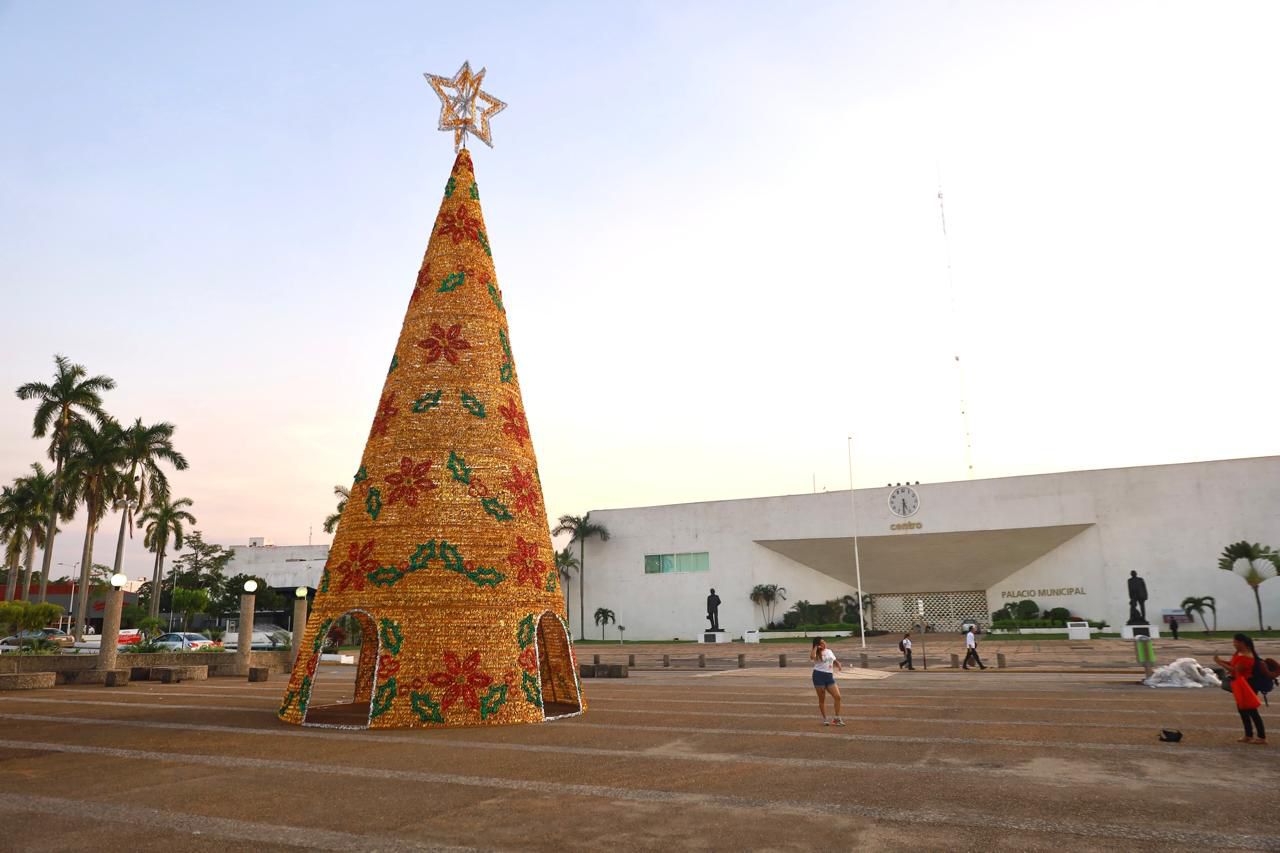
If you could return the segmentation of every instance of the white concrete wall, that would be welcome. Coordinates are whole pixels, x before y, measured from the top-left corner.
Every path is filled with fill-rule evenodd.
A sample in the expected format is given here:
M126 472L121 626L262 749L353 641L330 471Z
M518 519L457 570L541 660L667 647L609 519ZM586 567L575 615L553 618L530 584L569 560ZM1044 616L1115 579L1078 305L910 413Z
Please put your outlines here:
M312 588L318 587L329 550L328 545L294 546L266 546L256 547L235 545L229 546L235 555L224 571L227 576L243 573L259 576L271 587L282 588L305 586Z
M1037 590L1032 597L1044 608L1064 606L1081 616L1121 625L1127 620L1127 577L1131 568L1143 576L1149 589L1148 616L1156 618L1162 608L1176 608L1185 596L1213 595L1218 601L1218 626L1223 629L1257 629L1253 595L1244 580L1216 568L1222 547L1241 538L1280 547L1280 457L1258 458L920 485L922 532L973 531L1091 523L1090 528L987 589L992 612L1005 604L1004 591ZM690 638L706 625L703 612L708 588L715 586L722 600L720 625L736 634L761 622L746 594L757 583L776 583L788 588L788 600L778 607L778 617L796 600L822 601L854 592L851 586L759 546L753 540L846 537L852 532L849 493L844 492L613 510L592 510L592 520L604 524L612 534L609 542L589 541L586 548L586 635L600 636L591 616L597 606L612 608L632 639ZM887 510L885 488L859 490L855 495L861 535L886 535L895 519ZM708 551L711 569L707 573L644 575L645 554ZM1280 578L1263 583L1264 624L1280 627ZM938 591L969 588L963 578L938 577ZM1085 595L1039 595L1038 590L1084 587ZM578 636L578 592L575 577L570 613ZM867 585L867 592L894 593L890 585ZM618 637L612 626L605 636Z

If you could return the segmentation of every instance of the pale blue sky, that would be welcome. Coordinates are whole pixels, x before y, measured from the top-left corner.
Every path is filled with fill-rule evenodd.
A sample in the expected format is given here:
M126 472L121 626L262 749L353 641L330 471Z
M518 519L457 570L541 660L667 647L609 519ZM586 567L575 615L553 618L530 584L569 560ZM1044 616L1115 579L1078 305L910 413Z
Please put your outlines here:
M511 106L493 122L496 149L474 152L550 514L637 505L846 487L845 435L858 433L857 484L963 478L965 463L953 350L963 353L978 476L1269 454L1279 451L1274 373L1280 130L1275 101L1277 4L902 3L782 4L0 3L0 284L4 298L0 390L49 375L54 351L118 380L107 407L121 419L172 420L193 469L175 480L211 539L230 543L263 534L282 544L301 543L332 507L330 488L353 473L453 154L422 72L453 73L464 58L488 68L486 88ZM0 480L7 481L44 452L29 436L31 405L0 393ZM945 186L955 286L948 288L935 199L939 174ZM72 524L56 559L77 560L81 527ZM131 576L149 565L137 543L128 552ZM101 537L97 555L109 562L111 536Z

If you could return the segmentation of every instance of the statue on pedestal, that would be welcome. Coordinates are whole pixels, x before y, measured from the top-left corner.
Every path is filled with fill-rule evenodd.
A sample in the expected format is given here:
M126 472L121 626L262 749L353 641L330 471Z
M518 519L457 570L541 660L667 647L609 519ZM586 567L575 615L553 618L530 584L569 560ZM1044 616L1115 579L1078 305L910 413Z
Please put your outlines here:
M1135 571L1131 571L1130 576L1127 582L1128 587L1130 614L1127 624L1132 625L1148 624L1145 609L1148 594L1145 582Z
M710 631L721 631L718 621L718 610L721 600L712 587L706 601L707 618L710 623Z

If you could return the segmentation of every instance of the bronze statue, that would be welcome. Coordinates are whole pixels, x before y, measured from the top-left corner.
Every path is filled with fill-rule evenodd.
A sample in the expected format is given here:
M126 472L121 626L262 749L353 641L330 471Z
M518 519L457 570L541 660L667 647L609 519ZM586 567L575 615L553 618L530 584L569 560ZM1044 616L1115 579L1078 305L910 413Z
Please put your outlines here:
M1148 596L1147 588L1144 580L1138 576L1137 571L1131 571L1130 576L1127 582L1128 586L1130 613L1129 624L1147 624L1147 619L1145 611L1145 607Z
M706 600L707 618L710 622L710 631L721 631L718 621L718 610L721 600L716 594L714 588L712 588Z

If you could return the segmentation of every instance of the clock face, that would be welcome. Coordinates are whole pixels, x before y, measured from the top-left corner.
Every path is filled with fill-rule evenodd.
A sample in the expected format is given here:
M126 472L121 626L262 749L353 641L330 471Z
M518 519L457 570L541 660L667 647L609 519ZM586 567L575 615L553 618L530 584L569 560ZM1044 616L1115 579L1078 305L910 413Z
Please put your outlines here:
M888 500L890 510L899 517L909 517L915 514L919 508L919 497L912 487L900 486L891 491Z

